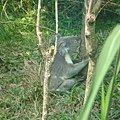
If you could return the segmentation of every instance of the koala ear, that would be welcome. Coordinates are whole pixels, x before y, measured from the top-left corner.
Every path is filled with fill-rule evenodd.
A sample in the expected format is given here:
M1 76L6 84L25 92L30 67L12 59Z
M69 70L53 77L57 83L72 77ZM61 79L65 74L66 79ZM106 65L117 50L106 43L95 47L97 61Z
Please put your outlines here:
M68 46L67 46L65 41L60 41L58 45L58 51L61 56L65 56L68 52L69 50Z
M50 40L50 45L55 45L56 35L55 33L54 36L53 34ZM58 40L62 37L61 34L57 33L59 34L57 34Z

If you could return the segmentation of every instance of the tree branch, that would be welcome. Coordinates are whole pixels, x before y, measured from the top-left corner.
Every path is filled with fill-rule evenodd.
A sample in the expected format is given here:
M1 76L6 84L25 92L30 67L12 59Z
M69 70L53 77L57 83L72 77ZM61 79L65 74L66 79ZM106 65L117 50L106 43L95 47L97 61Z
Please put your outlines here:
M105 3L99 10L96 15L96 19L98 15L100 12L101 12L104 7L108 5L111 1L109 1Z
M100 9L102 2L102 0L97 0L96 4L94 5L92 11L91 11L94 15L95 13L95 17L96 15Z
M55 10L56 14L55 12L56 22L56 38L54 52L53 56L51 56L51 50L52 52L51 48L53 49L51 46L50 49L47 53L47 51L45 51L45 47L43 45L42 36L42 32L40 32L39 26L40 18L41 2L41 0L39 0L38 2L38 6L37 21L36 29L38 40L39 40L39 44L38 45L41 51L43 56L44 56L45 60L45 64L44 79L43 98L43 107L42 116L42 120L47 120L47 116L48 112L47 110L48 102L48 89L49 85L48 87L48 82L50 75L50 66L54 60L55 54L56 56L57 42L58 26L58 1L56 0L55 3L55 8L56 12Z
M42 26L38 25L40 26L38 26L34 24L27 23L23 22L9 21L4 21L6 22L0 21L1 24L6 24L13 23L26 25L37 27L49 30L50 31L55 33L55 31L49 28Z
M89 7L88 5L88 10L87 14L90 15L91 11L92 3L94 1L90 0Z
M58 37L57 39L58 33L58 0L55 0L55 13L56 25L56 38L55 43L54 52L53 56L52 61L54 61L54 58L56 54L57 50L57 41Z

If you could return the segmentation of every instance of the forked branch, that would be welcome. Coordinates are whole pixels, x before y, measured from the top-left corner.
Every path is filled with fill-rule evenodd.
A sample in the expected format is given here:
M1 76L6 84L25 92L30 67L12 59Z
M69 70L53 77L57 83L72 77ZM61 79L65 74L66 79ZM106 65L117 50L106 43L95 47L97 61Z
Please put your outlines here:
M53 56L51 56L51 52L50 51L52 50L46 51L42 40L42 32L41 32L39 27L40 21L41 4L41 0L38 0L38 8L37 17L37 21L36 30L39 42L38 47L39 47L41 51L45 61L45 65L44 78L43 94L43 107L42 116L42 120L47 120L48 108L47 109L48 103L48 83L50 82L48 82L50 75L50 66L54 60L54 56L56 55L57 43L58 26L58 2L57 0L55 1L55 5L56 15L55 13L56 19L56 38L54 52Z

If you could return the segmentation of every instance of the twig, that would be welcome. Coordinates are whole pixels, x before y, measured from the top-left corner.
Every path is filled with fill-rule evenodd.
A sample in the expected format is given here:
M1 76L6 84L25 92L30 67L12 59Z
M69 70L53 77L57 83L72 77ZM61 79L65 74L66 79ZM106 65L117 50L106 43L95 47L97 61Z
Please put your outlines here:
M113 13L120 16L120 14L108 9L105 9L103 10L111 13Z
M54 59L54 58L56 54L57 50L57 46L58 34L58 0L55 0L55 13L56 25L56 34L55 47L53 56L52 61L53 63Z
M91 0L90 1L87 13L88 13L89 17L90 16L92 4L94 2Z
M5 14L8 19L8 16L5 10L5 7L8 1L9 0L7 0L3 6L3 9L2 12L3 10ZM1 11L1 15L2 17L2 13Z
M38 27L40 22L40 18L41 6L41 0L39 0L38 2L38 6L37 17L37 21L36 28L37 36L39 41L39 45L41 48L42 44L42 33L40 32L40 28ZM44 55L45 54L43 49L41 49L42 54Z
M102 6L98 12L97 11L96 17L97 19L97 17L104 7L108 5L111 1L106 2L103 6Z
M36 24L31 24L23 22L10 21L4 21L6 22L0 21L1 24L7 24L11 23L22 24L32 26L41 28L46 29L50 31L55 33L55 31L49 28L42 26L38 25L40 26L34 25Z

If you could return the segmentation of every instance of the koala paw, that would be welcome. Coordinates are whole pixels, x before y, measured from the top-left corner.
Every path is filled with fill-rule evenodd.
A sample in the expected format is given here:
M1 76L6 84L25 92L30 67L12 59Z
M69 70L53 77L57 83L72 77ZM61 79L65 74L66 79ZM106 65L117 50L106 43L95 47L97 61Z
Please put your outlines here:
M88 64L88 59L84 59L81 61L85 64Z

